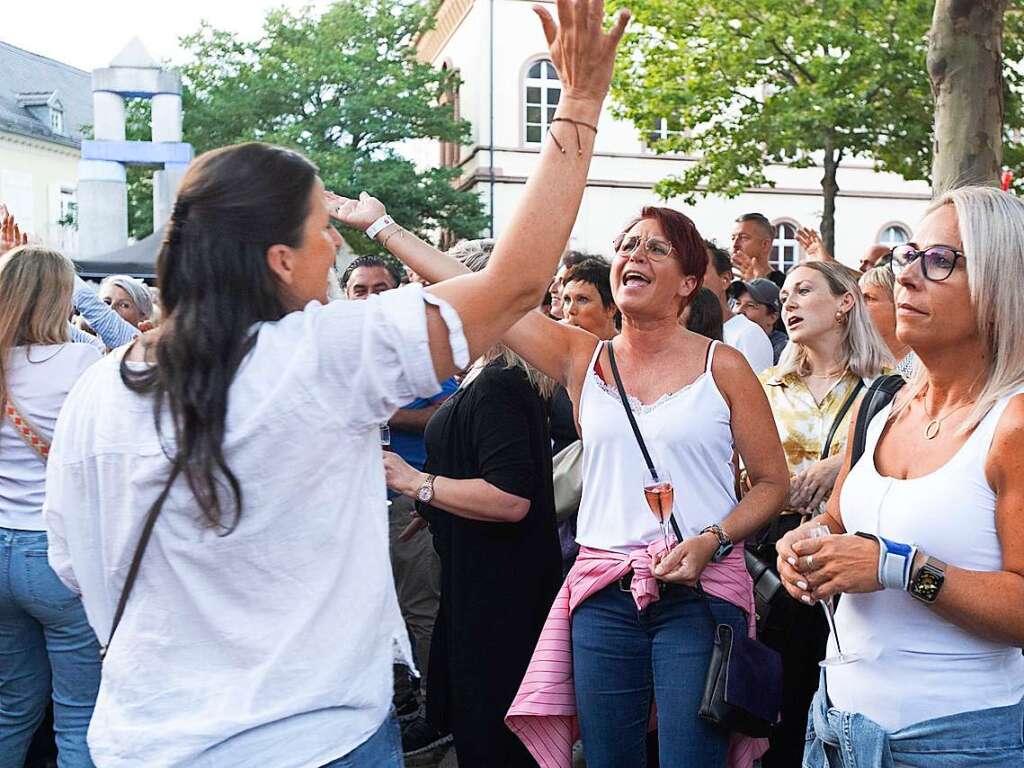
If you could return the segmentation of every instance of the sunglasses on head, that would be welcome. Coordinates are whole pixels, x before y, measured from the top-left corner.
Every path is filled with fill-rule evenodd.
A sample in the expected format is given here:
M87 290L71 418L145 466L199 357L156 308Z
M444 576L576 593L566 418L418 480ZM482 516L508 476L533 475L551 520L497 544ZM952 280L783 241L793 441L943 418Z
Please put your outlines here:
M939 282L945 280L952 274L959 259L966 259L963 253L949 246L941 245L935 245L923 250L918 250L911 244L904 244L892 248L889 255L889 264L894 276L898 278L904 271L912 266L914 262L920 261L922 272L925 278L934 282Z

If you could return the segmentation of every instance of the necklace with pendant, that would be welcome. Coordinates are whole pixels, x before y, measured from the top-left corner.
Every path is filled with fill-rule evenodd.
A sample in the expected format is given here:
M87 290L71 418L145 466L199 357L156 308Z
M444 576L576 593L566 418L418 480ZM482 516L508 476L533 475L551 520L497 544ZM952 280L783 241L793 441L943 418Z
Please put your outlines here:
M939 434L942 422L947 418L953 414L974 403L969 402L957 407L940 418L936 418L929 414L922 397L922 409L929 421L924 431L924 435L927 440L932 440Z

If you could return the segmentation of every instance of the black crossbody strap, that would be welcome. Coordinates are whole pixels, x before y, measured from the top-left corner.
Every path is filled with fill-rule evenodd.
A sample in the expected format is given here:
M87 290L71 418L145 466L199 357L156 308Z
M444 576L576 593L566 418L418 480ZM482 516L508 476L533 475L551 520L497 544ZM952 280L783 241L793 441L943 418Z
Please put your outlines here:
M159 497L150 509L147 515L140 538L135 550L113 619L109 637L106 644L100 649L100 659L104 658L125 610L126 605L133 588L143 556L151 536L157 518L170 492L171 487L181 469L176 465L172 471L172 475Z
M604 344L608 352L610 365L617 390L628 419L649 471L655 481L659 481L656 469L634 416L627 397L616 362L612 342L607 340ZM672 512L670 516L670 523L677 539L680 543L684 538Z
M851 453L850 468L855 465L863 454L866 446L867 430L870 422L877 413L894 398L896 394L905 384L903 377L897 374L878 377L871 385L861 403L855 423Z
M821 460L829 458L831 444L839 428L864 385L863 380L859 380L855 387L844 402L833 422L827 437L823 444L822 450L820 456Z

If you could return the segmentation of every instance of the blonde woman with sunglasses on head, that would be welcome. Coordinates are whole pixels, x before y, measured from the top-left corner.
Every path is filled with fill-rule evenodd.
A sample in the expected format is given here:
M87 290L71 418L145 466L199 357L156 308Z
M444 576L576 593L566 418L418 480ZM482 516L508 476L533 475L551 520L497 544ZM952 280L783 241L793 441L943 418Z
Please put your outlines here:
M834 620L848 662L825 667L812 707L803 765L813 768L869 765L914 768L1008 768L1024 765L1024 655L1024 419L1024 229L1024 201L997 189L973 187L942 194L919 225L911 243L893 249L890 261L896 277L896 336L916 354L918 365L908 385L868 423L862 455L853 463L850 444L827 511L807 525L827 524L832 535L807 539L808 528L794 530L777 544L780 574L791 596L810 605L843 592ZM829 642L829 657L839 656L833 637Z

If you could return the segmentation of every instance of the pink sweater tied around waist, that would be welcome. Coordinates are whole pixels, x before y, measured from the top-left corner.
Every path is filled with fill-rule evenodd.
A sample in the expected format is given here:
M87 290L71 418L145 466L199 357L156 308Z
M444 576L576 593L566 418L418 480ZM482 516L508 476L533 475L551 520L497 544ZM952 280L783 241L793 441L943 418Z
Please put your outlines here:
M583 547L554 601L521 686L505 718L505 723L521 740L542 768L571 768L572 746L579 736L572 667L571 614L583 601L632 570L631 593L639 611L659 599L659 588L652 572L652 559L665 547L660 541L626 554ZM749 636L755 635L755 614L752 583L745 565L742 543L720 563L710 563L701 576L701 583L707 593L736 605L747 615ZM728 768L749 768L767 749L768 741L734 734L731 740L727 760Z

